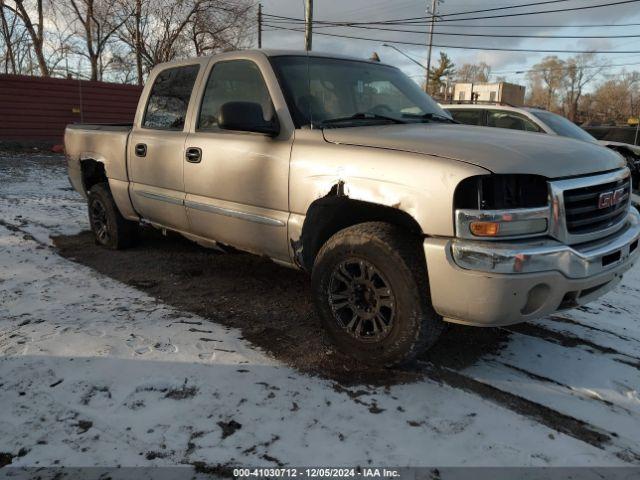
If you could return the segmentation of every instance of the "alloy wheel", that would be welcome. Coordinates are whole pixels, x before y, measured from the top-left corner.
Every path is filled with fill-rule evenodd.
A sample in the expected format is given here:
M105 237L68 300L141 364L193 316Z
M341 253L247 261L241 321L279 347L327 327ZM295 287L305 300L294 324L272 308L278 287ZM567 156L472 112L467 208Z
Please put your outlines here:
M357 340L365 342L377 342L388 336L392 328L396 312L395 296L386 277L370 262L364 259L352 258L338 263L332 272L329 287L329 303L338 324L346 333Z
M105 207L101 200L96 198L92 201L90 210L91 222L93 230L99 242L103 244L107 243L110 237L109 227L106 208Z

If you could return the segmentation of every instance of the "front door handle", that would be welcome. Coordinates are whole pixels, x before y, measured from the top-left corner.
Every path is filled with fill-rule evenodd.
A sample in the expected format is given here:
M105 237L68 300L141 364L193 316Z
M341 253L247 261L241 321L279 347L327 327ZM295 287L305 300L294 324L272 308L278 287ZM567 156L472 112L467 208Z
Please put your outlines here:
M200 163L202 158L202 152L200 148L195 147L191 147L186 149L186 158L187 162L194 163Z
M137 144L135 147L135 152L136 156L141 157L145 157L147 152L147 146L148 145L140 143L142 144Z

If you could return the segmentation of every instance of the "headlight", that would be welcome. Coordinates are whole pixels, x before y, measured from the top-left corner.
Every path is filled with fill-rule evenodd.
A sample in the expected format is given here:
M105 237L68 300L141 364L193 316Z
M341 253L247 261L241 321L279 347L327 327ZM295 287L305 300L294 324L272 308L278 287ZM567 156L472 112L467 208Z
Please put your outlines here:
M550 211L548 207L539 208L515 210L493 210L489 211L469 210L456 210L456 230L458 237L467 238L475 238L479 237L490 238L513 238L543 234L547 233Z
M454 199L456 234L459 238L507 239L545 235L548 230L550 215L547 178L535 175L485 175L467 178L457 187Z

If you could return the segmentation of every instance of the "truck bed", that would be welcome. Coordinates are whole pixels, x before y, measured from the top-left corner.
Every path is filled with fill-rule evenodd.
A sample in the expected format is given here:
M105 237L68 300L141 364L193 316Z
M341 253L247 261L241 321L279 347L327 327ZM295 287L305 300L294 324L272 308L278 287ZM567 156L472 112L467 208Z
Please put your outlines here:
M70 176L73 185L81 194L85 195L81 180L81 161L88 160L94 160L102 164L111 184L115 182L120 182L126 185L128 181L126 156L128 139L133 124L74 124L68 125L65 131L65 152L67 156Z
M117 132L130 131L134 125L131 123L102 123L96 124L82 123L68 124L66 128L68 130L89 130L94 131Z

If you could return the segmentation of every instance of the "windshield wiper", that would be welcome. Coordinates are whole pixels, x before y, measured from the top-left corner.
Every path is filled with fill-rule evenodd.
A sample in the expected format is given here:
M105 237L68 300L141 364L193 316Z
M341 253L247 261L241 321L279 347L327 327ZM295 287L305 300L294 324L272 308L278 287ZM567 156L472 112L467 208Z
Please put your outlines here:
M440 114L434 113L427 113L422 115L414 114L403 114L403 117L408 118L413 118L421 120L427 122L432 121L457 124L462 123L455 120Z
M331 124L350 122L356 120L383 120L394 123L399 124L406 124L407 122L401 119L369 112L359 112L350 116L344 117L340 117L321 121L321 125L333 125Z

